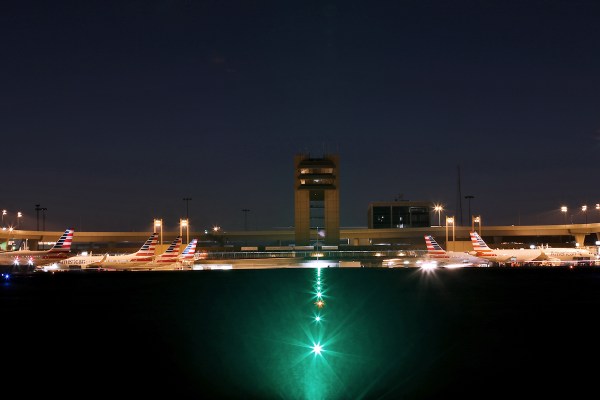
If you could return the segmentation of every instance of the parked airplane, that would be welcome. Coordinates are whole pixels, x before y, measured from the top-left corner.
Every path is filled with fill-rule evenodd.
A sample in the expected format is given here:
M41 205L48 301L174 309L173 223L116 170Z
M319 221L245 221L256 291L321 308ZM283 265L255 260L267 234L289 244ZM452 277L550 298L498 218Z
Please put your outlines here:
M175 263L179 257L179 253L182 242L182 236L177 236L165 251L165 252L155 257L152 261L138 264L128 269L146 269L144 270L154 269L171 265Z
M192 239L185 248L179 257L179 261L183 263L184 264L189 264L193 263L196 258L196 247L198 244L198 239Z
M56 243L48 250L36 250L38 251L26 250L8 251L0 254L0 265L13 265L17 266L22 265L42 265L62 260L69 257L74 231L73 229L67 229L60 237Z
M100 262L107 258L108 254L95 255L87 254L81 254L74 256L63 259L57 262L41 265L36 266L36 270L40 270L45 272L58 271L64 271L74 269L83 269L87 268L92 264Z
M540 246L541 249L546 259L540 263L543 265L551 265L553 266L568 265L593 262L595 255L587 249L583 248L555 248Z
M543 260L547 258L541 249L491 249L480 236L477 232L470 232L471 241L474 249L470 254L483 258L493 262L502 263L511 262L524 263Z
M155 257L156 248L158 241L158 233L152 233L150 236L137 252L124 255L108 255L104 260L88 264L88 267L98 268L108 270L128 270L137 265L145 264L152 261Z
M431 235L426 235L424 236L427 248L427 258L432 261L436 261L440 265L448 267L454 266L455 267L472 265L475 266L487 266L489 262L488 260L470 254L466 252L446 251L439 245Z
M186 247L181 254L178 259L178 263L182 266L192 266L195 260L197 243L198 239L194 238Z
M185 265L191 267L194 261L195 252L197 243L197 239L193 239L185 248L181 254L179 254L179 249L182 241L181 237L177 237L171 244L167 250L162 254L156 257L154 261L147 263L138 264L130 267L129 270L174 270L183 269Z

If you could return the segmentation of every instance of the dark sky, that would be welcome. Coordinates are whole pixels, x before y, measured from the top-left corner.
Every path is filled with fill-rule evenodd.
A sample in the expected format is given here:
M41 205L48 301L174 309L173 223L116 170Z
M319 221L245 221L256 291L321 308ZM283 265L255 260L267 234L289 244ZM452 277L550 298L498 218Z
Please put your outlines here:
M341 227L367 227L367 207L372 201L429 200L442 203L450 215L458 215L459 170L461 195L472 195L471 212L482 216L484 225L563 223L560 206L569 205L575 223L584 221L577 209L587 203L589 222L600 220L594 205L599 202L600 138L600 1L401 1L191 1L12 1L3 2L0 11L0 123L2 160L1 207L9 210L8 220L22 210L21 229L36 229L35 203L46 208L46 230L62 230L69 226L81 231L152 230L152 218L163 218L166 230L176 230L179 218L186 215L186 196L193 230L219 225L229 231L244 229L244 209L248 209L248 230L293 226L293 157L306 151L317 157L330 152L340 155ZM464 222L468 224L467 203L463 198Z

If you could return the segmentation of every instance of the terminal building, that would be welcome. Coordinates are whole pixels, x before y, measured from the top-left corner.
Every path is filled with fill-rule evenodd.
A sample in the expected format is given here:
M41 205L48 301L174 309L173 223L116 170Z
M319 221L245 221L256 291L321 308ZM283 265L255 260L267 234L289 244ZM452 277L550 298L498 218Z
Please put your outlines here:
M374 202L369 204L368 211L368 228L373 229L410 228L427 227L431 226L431 215L434 205L432 202L424 201L409 201L402 200L391 202Z
M293 185L294 195L294 227L261 231L190 231L186 224L186 237L198 238L198 249L220 248L226 251L254 247L276 246L281 247L299 246L352 248L386 245L425 249L424 234L432 235L449 250L471 250L469 231L474 229L473 225L463 226L455 223L453 218L446 218L443 225L441 215L432 202L400 200L386 202L380 201L367 204L367 228L342 228L340 218L340 161L338 155L328 154L318 157L307 154L296 154L294 158ZM483 228L479 219L478 231L487 242L497 247L517 245L521 247L536 244L548 244L552 247L587 246L600 246L600 223L523 226L487 226ZM93 251L97 253L135 251L148 236L148 232L76 232L73 239L73 251ZM0 251L28 248L33 250L47 249L61 232L9 230L0 231ZM163 232L161 227L161 249L164 241L169 242L177 236L178 232Z

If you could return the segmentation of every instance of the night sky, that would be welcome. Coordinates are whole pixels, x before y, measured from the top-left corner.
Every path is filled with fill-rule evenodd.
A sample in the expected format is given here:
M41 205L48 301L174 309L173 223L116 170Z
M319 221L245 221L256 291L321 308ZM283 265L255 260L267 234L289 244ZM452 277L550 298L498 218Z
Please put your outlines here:
M152 231L152 218L163 218L165 230L177 230L178 218L185 217L187 196L192 231L219 225L225 230L244 230L244 208L249 230L290 227L294 225L293 201L294 154L339 154L341 227L366 227L368 203L398 199L441 202L449 215L458 215L459 176L464 222L469 221L465 195L472 195L471 212L482 216L483 225L564 223L559 206L568 205L574 222L585 221L578 209L587 203L589 221L600 222L598 181L600 140L600 3L596 1L309 1L43 1L4 1L0 9L0 123L3 179L0 185L0 207L7 209L9 222L19 210L24 213L21 229L36 229L35 203L46 208L46 230L113 231Z

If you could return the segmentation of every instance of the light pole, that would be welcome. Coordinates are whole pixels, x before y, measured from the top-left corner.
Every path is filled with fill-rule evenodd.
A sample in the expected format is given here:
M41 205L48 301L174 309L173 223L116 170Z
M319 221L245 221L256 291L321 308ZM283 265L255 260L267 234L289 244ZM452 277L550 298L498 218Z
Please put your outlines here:
M37 222L36 228L38 232L39 230L39 211L41 210L40 206L41 208L40 204L36 204L35 206L36 216L36 224Z
M441 226L441 212L443 209L444 208L440 205L435 205L434 207L434 211L438 213L438 226Z
M565 227L567 224L567 217L568 207L566 206L561 206L560 210L562 210L560 211L565 214L564 215Z
M587 226L587 205L583 205L581 209L585 216L585 223Z
M157 232L157 228L160 228L160 243L162 246L163 242L163 228L162 219L154 219L154 230L155 234Z
M449 251L448 234L448 225L452 223L452 236L453 246L452 251L454 251L455 230L454 217L449 217L447 215L445 220L446 222L445 226L446 230L446 250Z
M182 200L186 202L186 219L189 220L189 201L193 199L189 197L186 197Z
M475 198L474 197L473 195L467 195L463 197L468 200L468 208L469 218L472 219L471 210L471 199Z
M22 212L17 212L17 229L21 228L20 227L20 221L23 215L22 216Z
M186 228L186 243L189 243L189 223L188 219L180 219L180 236L182 236L182 232L183 228Z
M42 212L42 230L45 231L45 213L47 209L47 208L44 207L40 209Z
M241 210L244 214L244 230L247 231L247 215L249 211L250 213L250 209L247 209L245 208Z
M476 231L475 228L475 224L478 224L478 229L477 231L481 237L482 234L481 229L481 216L473 216L472 219L472 231Z
M6 214L7 216L7 211L8 210L4 209L2 211L2 227L4 227L4 220Z

